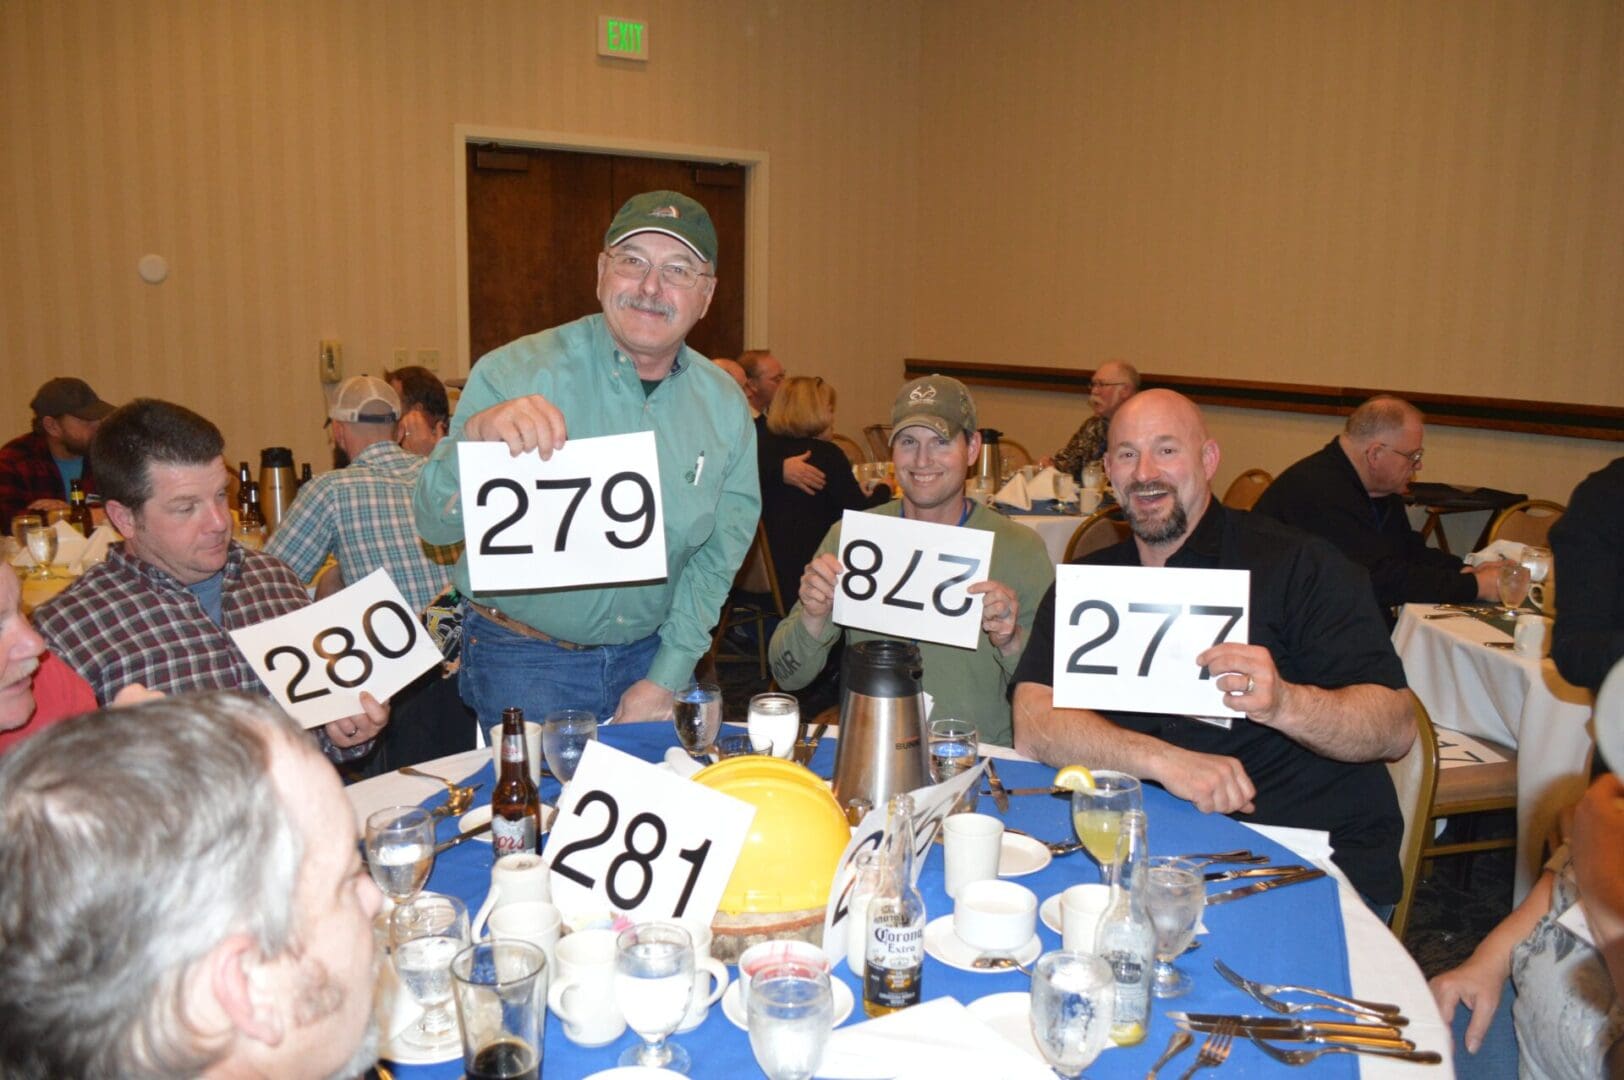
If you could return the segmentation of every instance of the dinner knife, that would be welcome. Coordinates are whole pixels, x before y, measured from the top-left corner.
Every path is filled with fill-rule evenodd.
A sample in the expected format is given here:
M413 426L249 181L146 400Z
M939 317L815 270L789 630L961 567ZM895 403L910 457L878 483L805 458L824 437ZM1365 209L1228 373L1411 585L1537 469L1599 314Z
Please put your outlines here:
M1299 864L1255 866L1225 871L1213 871L1204 875L1204 880L1209 883L1213 883L1245 878L1265 878L1287 876L1307 873L1312 868Z
M446 841L436 844L434 851L439 854L469 839L491 831L491 821L488 820Z
M990 758L986 758L986 773L994 802L1000 813L1007 813L1009 809L1009 795L997 773L994 761Z
M1385 1025L1324 1022L1302 1022L1279 1017L1243 1016L1197 1013L1169 1012L1167 1016L1179 1026L1194 1031L1208 1033L1217 1029L1222 1022L1233 1023L1237 1034L1252 1035L1272 1041L1321 1041L1330 1040L1413 1050L1414 1044L1403 1037L1399 1029Z
M1051 786L1043 786L1039 787L1005 788L1003 793L1007 796L1060 795L1069 796L1071 791ZM983 789L982 793L990 797L994 794L990 786Z
M1273 878L1238 888L1209 895L1206 901L1207 906L1224 903L1279 887L1317 879L1325 876L1325 870L1311 869L1288 876Z

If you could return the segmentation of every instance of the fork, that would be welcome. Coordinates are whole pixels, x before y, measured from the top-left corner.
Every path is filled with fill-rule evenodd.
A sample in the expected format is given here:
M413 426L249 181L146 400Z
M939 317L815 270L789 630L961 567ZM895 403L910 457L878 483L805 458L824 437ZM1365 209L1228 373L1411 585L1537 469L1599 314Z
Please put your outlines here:
M1233 1018L1226 1018L1220 1021L1201 1047L1195 1060L1187 1071L1181 1076L1180 1080L1188 1080L1201 1068L1215 1068L1223 1064L1228 1058L1233 1038L1238 1029Z
M1265 1041L1254 1034L1249 1037L1255 1045L1267 1055L1283 1063L1294 1066L1307 1064L1328 1053L1362 1053L1427 1064L1439 1064L1443 1060L1437 1052L1366 1046L1327 1044L1307 1049L1285 1049Z
M1273 1011L1290 1014L1306 1008L1332 1008L1325 1006L1281 1002L1272 996L1285 992L1296 992L1319 996L1348 1007L1331 1011L1345 1012L1349 1009L1358 1010L1356 1016L1378 1016L1389 1023L1402 1014L1401 1006L1350 998L1321 989L1292 985L1274 985L1251 980L1240 975L1219 959L1215 959L1214 965L1219 974Z

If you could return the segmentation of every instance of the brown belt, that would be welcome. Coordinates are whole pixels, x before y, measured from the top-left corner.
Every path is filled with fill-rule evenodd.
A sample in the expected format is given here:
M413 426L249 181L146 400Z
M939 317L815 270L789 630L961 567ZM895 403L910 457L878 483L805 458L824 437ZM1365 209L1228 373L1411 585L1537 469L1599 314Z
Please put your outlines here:
M516 620L496 609L468 599L469 606L483 617L504 628L520 635L545 642L570 651L584 651L602 647L597 645L584 645L564 640L545 633L529 625Z

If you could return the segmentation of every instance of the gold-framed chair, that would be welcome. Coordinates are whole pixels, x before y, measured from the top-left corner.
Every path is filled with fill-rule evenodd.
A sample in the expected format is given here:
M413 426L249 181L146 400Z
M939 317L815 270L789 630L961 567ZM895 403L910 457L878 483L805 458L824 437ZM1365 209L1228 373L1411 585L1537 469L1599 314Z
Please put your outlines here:
M871 461L890 461L890 441L892 429L890 424L871 424L864 427L863 432L871 453Z
M1024 445L1014 439L1006 438L1001 438L999 442L1000 454L1000 460L1004 469L1013 471L1033 463L1033 458Z
M1491 543L1498 538L1543 547L1548 546L1549 529L1565 514L1566 505L1548 500L1530 499L1511 504L1497 514L1486 531L1486 542Z
M854 466L863 464L869 460L867 454L857 442L849 437L834 432L830 437L831 441L842 450L849 462Z
M768 676L767 646L770 625L774 619L781 620L787 613L771 556L764 524L758 520L754 538L721 611L713 634L711 647L701 664L702 670L714 672L718 663L756 661L760 678ZM756 648L754 654L736 651L725 651L727 634L730 628L752 624L755 629Z
M1126 539L1131 535L1130 529L1118 506L1113 505L1095 510L1077 526L1067 544L1062 562L1072 563L1086 555L1113 545Z
M1232 481L1221 500L1222 504L1232 509L1250 511L1272 482L1273 476L1265 470L1253 468L1244 471Z

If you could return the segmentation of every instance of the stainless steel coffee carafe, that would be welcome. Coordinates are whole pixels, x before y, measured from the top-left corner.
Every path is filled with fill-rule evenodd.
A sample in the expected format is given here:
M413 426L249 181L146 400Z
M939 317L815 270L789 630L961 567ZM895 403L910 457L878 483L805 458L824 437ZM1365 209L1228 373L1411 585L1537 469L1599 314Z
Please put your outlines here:
M866 800L870 807L884 807L892 795L914 790L930 783L920 651L915 644L898 640L878 639L855 644L844 651L841 674L842 694L840 729L832 788L838 803L847 808L856 799Z
M265 522L267 535L275 532L292 502L297 485L291 448L269 447L262 450L259 483L260 509Z
M989 428L981 428L980 432L982 443L977 468L977 477L991 481L994 491L1002 483L1002 470L1000 440L1002 435L1001 431Z

